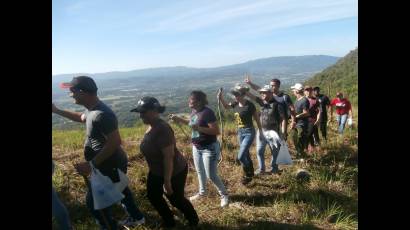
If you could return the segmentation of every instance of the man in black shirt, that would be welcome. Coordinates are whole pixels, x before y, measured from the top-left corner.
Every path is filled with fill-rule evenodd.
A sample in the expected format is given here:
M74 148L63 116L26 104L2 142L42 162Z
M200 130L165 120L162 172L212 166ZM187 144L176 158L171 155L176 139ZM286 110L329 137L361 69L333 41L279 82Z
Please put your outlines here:
M296 156L299 157L305 156L304 150L307 145L307 133L309 113L309 103L308 99L304 95L304 88L302 84L298 83L291 87L296 98L295 105L295 115L296 123L292 123L291 130L292 128L293 139L296 150L297 151Z
M126 173L128 161L127 156L121 145L121 139L118 127L118 122L116 116L113 111L98 98L97 93L97 87L93 79L87 76L79 76L73 78L71 82L59 84L61 88L68 88L70 91L70 96L74 99L74 103L84 106L86 109L83 113L59 109L52 102L52 112L59 115L74 121L85 123L86 129L86 133L84 147L84 156L86 161L76 164L76 171L87 178L91 173L90 161L104 176L108 176L114 184L120 181L118 169ZM130 216L123 220L120 224L127 227L132 227L143 224L146 221L143 215L136 205L131 191L128 186L121 192L125 197L121 202ZM94 209L94 200L90 188L86 195L86 204L91 213L98 223L101 229L109 229L113 230L118 229L117 222L113 217L110 206L99 211Z
M257 157L259 165L259 169L254 174L264 174L265 170L265 163L264 154L266 145L268 145L271 150L272 154L271 167L271 173L275 174L279 173L278 165L276 164L276 160L279 152L280 146L280 139L283 139L282 133L286 133L287 127L287 122L283 111L283 107L277 102L273 96L270 84L265 86L258 90L261 96L257 97L252 94L248 92L247 95L249 97L261 106L260 119L261 124L262 128L262 133L260 132L257 133Z
M321 119L319 124L322 136L325 140L326 142L327 140L327 123L328 121L327 110L330 106L330 100L326 95L322 94L320 94L320 88L316 86L316 87L313 88L313 95L318 99L321 109Z

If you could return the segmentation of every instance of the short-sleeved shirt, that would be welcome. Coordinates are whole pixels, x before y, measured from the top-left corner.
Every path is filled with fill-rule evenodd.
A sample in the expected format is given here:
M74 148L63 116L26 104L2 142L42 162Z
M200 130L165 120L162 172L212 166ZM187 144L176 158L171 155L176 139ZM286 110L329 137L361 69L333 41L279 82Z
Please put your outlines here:
M317 98L320 104L321 110L321 120L323 121L327 121L327 106L331 105L330 104L330 100L326 95L320 94L319 94Z
M145 134L143 139L140 145L140 151L144 156L148 164L149 169L152 174L162 177L164 176L164 159L163 152L160 150L168 146L173 145L174 149L173 168L172 176L173 176L179 173L186 167L187 163L185 159L176 146L176 142L174 132L170 126L164 121L160 119L152 128L152 129Z
M310 106L308 99L306 97L302 97L300 100L296 99L294 106L295 106L295 111L296 115L303 113L303 110L309 110L309 106ZM296 118L296 127L307 127L308 123L308 117L304 117L300 118Z
M103 102L99 101L97 105L93 109L87 110L84 113L86 121L86 136L84 146L84 154L87 161L91 160L101 151L105 144L107 135L118 129L117 119L113 111L107 106ZM102 171L109 171L110 169L117 168L124 166L127 162L127 157L123 149L119 146L112 155L98 166L98 167L103 174L105 173Z
M273 95L276 101L283 106L283 110L285 115L285 118L289 118L290 116L290 112L289 105L291 105L293 104L292 100L289 95L286 94L282 92L278 93L280 94L274 95Z
M317 115L319 114L321 110L319 101L314 97L308 97L309 105L309 119L308 119L310 123L314 123L317 119Z
M201 109L203 110L197 111L193 110L190 116L190 120L189 125L193 125L195 124L200 126L201 127L209 127L208 125L209 123L213 123L217 121L215 114L211 109L205 106ZM203 133L198 131L192 130L191 139L192 142L194 146L201 149L201 148L213 143L217 140L216 135L211 135Z
M255 101L257 103L261 106L260 119L261 125L264 130L274 130L277 132L279 132L281 117L285 117L284 116L283 106L279 106L281 105L273 98L268 102L263 101L261 98L257 97Z
M243 106L239 106L239 102L234 102L229 105L233 108L235 120L238 128L253 128L254 126L253 127L252 117L256 110L255 105L251 102L247 100Z
M331 106L335 106L336 108L336 113L339 115L343 115L348 113L351 108L351 104L347 99L343 98L344 99L336 98L332 100L330 104Z

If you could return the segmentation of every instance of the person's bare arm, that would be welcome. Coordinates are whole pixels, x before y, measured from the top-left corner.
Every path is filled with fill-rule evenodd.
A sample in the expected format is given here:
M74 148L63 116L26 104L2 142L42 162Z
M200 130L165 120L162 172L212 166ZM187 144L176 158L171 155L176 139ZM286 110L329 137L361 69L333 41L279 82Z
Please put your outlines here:
M220 91L217 96L218 100L222 103L223 107L228 110L229 109L232 107L228 106L230 105L226 103L223 96L222 91Z
M121 147L121 139L120 134L118 129L117 129L112 132L106 136L106 141L103 148L101 150L93 159L92 161L96 167L99 165L110 157L117 149Z
M260 89L260 86L257 85L251 82L249 75L246 75L244 82L248 84L248 86L249 84L251 88L256 91Z
M118 129L116 129L106 136L106 141L104 146L101 150L91 161L94 166L98 168L99 165L106 160L114 153L116 149L121 147L121 140L120 135L118 131ZM74 165L78 173L84 176L88 176L91 172L91 168L89 162L82 162Z
M321 116L321 112L319 111L317 115L316 120L314 124L315 125L316 125L320 122Z
M185 119L175 115L176 114L169 114L169 119L170 119L175 122L180 123L187 125L189 124L189 120Z
M174 150L174 146L173 144L161 149L162 155L163 153L164 171L164 189L167 195L171 195L173 193L171 181L174 164L173 163L173 159L175 154Z
M220 133L219 128L217 122L211 122L213 123L208 123L208 127L202 127L198 125L193 125L191 126L193 130L206 134L211 135L219 135Z
M295 116L297 118L301 118L310 116L310 114L308 110L307 109L303 109L303 112Z
M349 116L352 120L353 118L353 108L350 104Z
M256 101L257 96L256 96L249 92L246 92L246 96L250 98L251 100Z
M291 113L290 116L291 114L291 127L289 128L293 129L295 127L296 123L296 112L295 108L293 104L289 104L289 109Z
M52 102L52 112L56 114L64 117L77 122L85 122L85 117L83 114L83 113L71 111L66 110L62 110L58 108Z
M258 129L259 130L261 131L262 129L259 117L258 111L255 110L254 114L253 112L253 117L257 125Z

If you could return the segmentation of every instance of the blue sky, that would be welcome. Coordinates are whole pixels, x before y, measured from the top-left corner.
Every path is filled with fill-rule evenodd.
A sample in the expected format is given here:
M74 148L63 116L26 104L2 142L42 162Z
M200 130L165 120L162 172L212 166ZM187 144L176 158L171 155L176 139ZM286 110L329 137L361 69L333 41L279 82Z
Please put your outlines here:
M286 56L320 54L338 56L343 56L358 46L358 0L206 0L177 0L171 1L145 0L52 0L52 75L66 73L96 73L112 71L125 71L144 68L170 66L213 67L239 63L254 59L276 56Z

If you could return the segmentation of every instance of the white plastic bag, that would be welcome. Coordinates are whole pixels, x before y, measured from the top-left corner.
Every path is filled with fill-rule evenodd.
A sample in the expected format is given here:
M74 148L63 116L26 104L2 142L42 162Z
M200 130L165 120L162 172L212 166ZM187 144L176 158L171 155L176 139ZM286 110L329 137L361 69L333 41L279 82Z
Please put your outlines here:
M266 139L272 139L273 144L276 148L278 147L277 143L280 143L281 140L277 132L273 130L266 130L268 131L263 131L263 134Z
M117 190L121 192L127 187L129 183L129 179L125 173L124 173L119 169L117 169L119 174L120 181L115 183L114 182L114 186L118 189Z
M90 179L91 190L93 198L94 204L94 209L97 210L103 209L121 201L125 197L116 187L109 177L103 175L98 169L94 167L90 161L90 164L92 171Z
M276 164L281 165L292 165L293 161L292 161L286 141L282 140L281 140L280 144L281 144L280 150L279 151L278 156L276 160Z
M352 126L353 125L353 121L352 118L348 118L347 123L348 121L348 126Z

